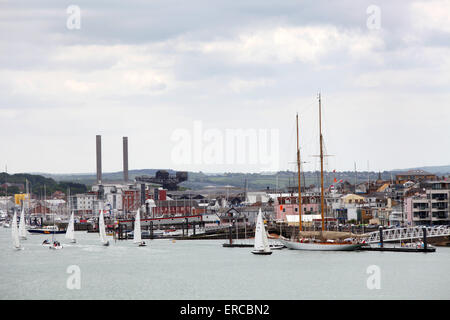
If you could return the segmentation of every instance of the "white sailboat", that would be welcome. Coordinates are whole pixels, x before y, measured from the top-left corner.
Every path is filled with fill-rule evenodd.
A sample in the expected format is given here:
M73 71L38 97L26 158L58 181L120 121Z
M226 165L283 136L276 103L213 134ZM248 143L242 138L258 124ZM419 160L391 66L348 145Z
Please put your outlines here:
M109 242L107 239L106 235L104 219L103 212L103 205L102 205L100 210L99 219L99 229L100 239L103 245L105 246L109 246Z
M73 243L76 243L74 228L74 214L72 211L68 226L66 231L65 238L70 240L72 244Z
M17 224L17 215L15 211L14 210L14 214L12 222L11 221L12 237L13 245L14 249L18 250L22 250L23 248L20 243L19 236L19 234Z
M138 244L140 246L146 246L145 242L143 240L142 242L141 229L141 225L139 208L136 213L135 221L134 226L133 238L133 242Z
M257 219L257 221L255 235L254 250L251 252L254 254L268 255L272 254L272 252L269 246L269 244L267 235L262 217L262 213L260 208Z
M23 205L20 217L18 233L21 240L25 240L27 239L26 234L25 218L24 215L24 205Z

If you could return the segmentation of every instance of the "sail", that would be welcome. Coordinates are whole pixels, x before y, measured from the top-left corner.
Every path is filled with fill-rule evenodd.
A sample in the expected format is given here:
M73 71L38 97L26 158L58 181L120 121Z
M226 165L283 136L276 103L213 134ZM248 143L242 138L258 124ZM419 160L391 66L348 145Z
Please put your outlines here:
M66 232L65 237L66 239L75 240L74 225L74 213L72 212Z
M141 236L141 229L140 216L139 209L138 209L136 214L134 226L134 235L133 242L135 243L139 243L142 241Z
M25 226L24 207L23 207L21 212L19 226L18 233L21 239L26 239L26 228Z
M18 230L17 223L17 215L15 211L14 214L11 228L12 230L12 239L14 248L20 248L20 243Z
M99 218L99 231L101 242L105 244L106 243L108 242L106 236L105 226L103 214L103 208L101 208Z
M268 240L267 236L262 217L261 209L260 208L259 213L257 219L256 229L255 234L255 238L254 249L267 252L270 251Z

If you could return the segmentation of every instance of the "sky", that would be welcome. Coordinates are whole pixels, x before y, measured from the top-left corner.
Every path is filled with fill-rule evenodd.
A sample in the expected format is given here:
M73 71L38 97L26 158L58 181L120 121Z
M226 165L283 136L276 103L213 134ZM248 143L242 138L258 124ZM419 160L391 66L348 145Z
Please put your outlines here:
M8 172L86 173L95 171L95 135L102 135L102 166L104 172L122 171L122 136L128 136L130 169L158 168L210 172L267 172L296 169L296 113L299 117L300 145L303 170L319 170L319 92L321 96L323 138L326 170L368 170L375 171L424 166L450 164L450 0L400 1L323 1L317 0L295 1L256 0L240 1L199 0L185 1L113 1L4 1L0 1L0 171L7 166Z

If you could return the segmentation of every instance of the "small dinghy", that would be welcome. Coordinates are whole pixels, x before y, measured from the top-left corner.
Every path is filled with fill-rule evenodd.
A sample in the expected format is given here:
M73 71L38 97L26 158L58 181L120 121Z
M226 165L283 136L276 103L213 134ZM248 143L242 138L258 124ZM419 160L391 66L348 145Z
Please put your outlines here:
M280 250L285 248L285 246L281 244L282 245L270 245L270 249L273 250Z
M252 252L253 254L264 255L268 255L272 254L272 252L269 246L268 240L267 236L262 217L262 213L260 208L259 213L257 219L257 223L256 227L255 236L254 250Z
M59 250L63 248L61 244L57 241L54 241L52 245L49 246L49 249L54 250Z

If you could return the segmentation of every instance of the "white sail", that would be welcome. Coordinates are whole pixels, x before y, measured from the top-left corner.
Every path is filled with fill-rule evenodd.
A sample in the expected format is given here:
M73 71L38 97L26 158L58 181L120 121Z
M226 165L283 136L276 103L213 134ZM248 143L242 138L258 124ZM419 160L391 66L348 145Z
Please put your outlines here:
M262 217L262 213L260 208L259 213L257 219L256 229L255 234L255 238L254 249L259 251L270 252L270 250L267 236Z
M141 229L140 216L139 209L138 209L136 214L134 226L134 233L133 242L136 243L141 243L142 239L141 238Z
M14 248L18 249L21 247L20 244L18 229L17 224L17 215L15 211L14 214L11 226L12 232L12 239Z
M75 240L74 225L74 213L72 212L66 232L65 237L65 238L73 241Z
M99 220L99 231L101 242L104 244L106 244L108 241L106 237L105 225L104 221L103 212L103 206L100 211Z
M21 239L23 240L27 239L26 234L25 218L24 215L24 207L23 207L21 212L19 226L18 233Z

